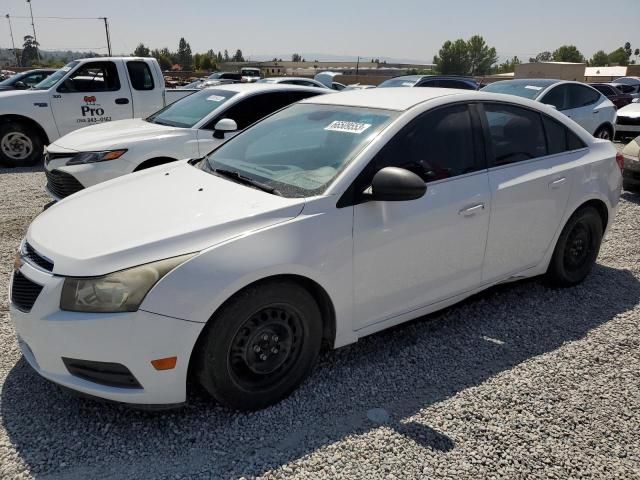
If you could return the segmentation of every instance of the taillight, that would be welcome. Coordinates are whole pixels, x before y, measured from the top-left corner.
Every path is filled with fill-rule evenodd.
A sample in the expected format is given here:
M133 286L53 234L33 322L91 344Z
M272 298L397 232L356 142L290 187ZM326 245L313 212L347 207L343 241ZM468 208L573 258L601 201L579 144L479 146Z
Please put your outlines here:
M622 153L618 152L616 155L616 162L621 171L623 171L624 167L624 157Z

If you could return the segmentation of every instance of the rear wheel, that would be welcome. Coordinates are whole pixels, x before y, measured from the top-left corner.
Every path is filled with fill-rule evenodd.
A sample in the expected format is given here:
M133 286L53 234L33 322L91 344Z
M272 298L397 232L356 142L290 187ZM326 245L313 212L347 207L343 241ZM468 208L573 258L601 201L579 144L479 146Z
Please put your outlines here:
M613 132L611 128L605 125L599 127L594 134L594 137L606 140L612 141L613 139Z
M546 275L548 280L554 285L564 287L573 286L583 281L592 269L598 255L603 233L603 226L601 217L593 207L583 207L573 214L565 226L558 240Z
M321 315L317 303L308 291L293 282L274 281L249 287L232 298L214 317L207 326L197 348L195 371L200 383L216 400L229 407L241 410L253 410L263 408L283 399L307 377L316 361L320 350L322 335Z
M41 138L34 129L17 122L6 123L0 124L0 163L10 167L21 167L34 165L42 159L44 145Z

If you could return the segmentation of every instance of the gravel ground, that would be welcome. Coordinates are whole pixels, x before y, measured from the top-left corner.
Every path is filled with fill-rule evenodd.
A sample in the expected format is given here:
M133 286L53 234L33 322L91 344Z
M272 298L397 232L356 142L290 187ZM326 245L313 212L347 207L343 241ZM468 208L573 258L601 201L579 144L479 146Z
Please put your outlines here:
M585 283L573 289L551 290L534 280L495 288L446 311L367 338L354 345L324 354L312 378L287 400L258 413L238 414L213 405L199 392L194 393L187 408L163 413L142 412L76 397L37 376L21 358L7 312L7 288L14 252L30 221L48 201L41 189L44 180L42 172L26 170L0 170L0 385L0 478L298 478L400 479L411 478L581 478L628 479L640 477L640 196L624 193L617 219L601 250L598 265Z

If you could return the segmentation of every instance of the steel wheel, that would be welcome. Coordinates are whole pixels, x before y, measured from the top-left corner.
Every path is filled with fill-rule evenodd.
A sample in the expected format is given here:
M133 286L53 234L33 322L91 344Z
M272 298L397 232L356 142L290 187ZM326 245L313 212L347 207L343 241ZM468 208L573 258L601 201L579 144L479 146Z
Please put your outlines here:
M232 342L228 357L228 367L235 381L243 388L249 390L261 389L277 382L286 375L299 356L301 350L303 334L303 328L299 313L292 307L288 305L275 305L258 311L242 324Z
M34 150L33 142L31 140L28 136L21 132L10 132L5 134L0 141L0 148L3 154L10 159L19 161L24 160L31 156Z
M594 247L593 242L593 235L588 225L583 222L576 224L569 234L564 252L564 265L568 272L572 272L576 271L584 267L585 262L589 260L593 252Z

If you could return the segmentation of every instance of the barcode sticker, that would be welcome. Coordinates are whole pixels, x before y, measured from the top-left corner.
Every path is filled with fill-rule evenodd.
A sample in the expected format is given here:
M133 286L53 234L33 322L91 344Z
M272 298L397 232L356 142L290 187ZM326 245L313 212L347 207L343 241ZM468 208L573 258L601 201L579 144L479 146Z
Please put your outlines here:
M346 121L334 121L323 130L329 131L333 131L350 133L361 134L371 126L371 124L362 123Z

